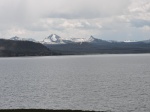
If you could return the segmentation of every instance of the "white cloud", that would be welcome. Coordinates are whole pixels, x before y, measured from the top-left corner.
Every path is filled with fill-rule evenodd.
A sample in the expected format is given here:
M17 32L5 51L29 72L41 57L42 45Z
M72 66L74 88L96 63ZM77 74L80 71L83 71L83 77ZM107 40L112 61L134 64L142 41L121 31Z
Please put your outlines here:
M150 12L150 1L148 0L132 0L132 2L130 6L129 7L129 11L135 13L145 13Z
M142 29L144 32L149 32L150 32L150 26L143 26ZM149 33L149 34L150 34L150 33Z

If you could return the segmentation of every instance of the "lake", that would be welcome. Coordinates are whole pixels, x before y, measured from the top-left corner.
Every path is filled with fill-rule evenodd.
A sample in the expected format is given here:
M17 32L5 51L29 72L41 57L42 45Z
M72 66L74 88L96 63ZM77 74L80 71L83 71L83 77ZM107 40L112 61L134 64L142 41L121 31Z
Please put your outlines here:
M102 110L117 112L150 112L150 54L127 54L123 55L104 55L70 56L62 56L40 57L31 57L9 58L0 58L0 109L24 108L25 109L33 108L48 109L76 109L89 110L104 111Z

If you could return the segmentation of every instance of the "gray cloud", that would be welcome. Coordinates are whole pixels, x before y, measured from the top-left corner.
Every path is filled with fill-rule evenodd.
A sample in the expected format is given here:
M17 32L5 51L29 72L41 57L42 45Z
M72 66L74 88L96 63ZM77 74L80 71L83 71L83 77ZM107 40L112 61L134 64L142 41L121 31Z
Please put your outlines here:
M33 36L33 37L37 37L41 38L51 33L57 33L65 37L69 36L70 38L73 34L76 38L78 34L83 37L94 35L101 35L105 37L103 38L108 38L112 39L118 37L122 34L128 34L131 29L137 30L139 27L150 26L150 21L149 23L150 18L149 14L150 8L150 1L148 0L90 0L0 0L0 35L5 38L16 35L25 37L29 38ZM142 31L138 31L143 37L148 38L147 33L143 35ZM119 38L126 38L125 36ZM130 27L129 23L132 25ZM107 35L107 33L110 34L111 35ZM145 27L145 29L149 29L147 28ZM136 31L132 32L135 33Z
M111 2L110 4L110 0L77 0L73 1L67 0L1 0L0 3L0 19L4 21L20 22L25 21L31 21L34 19L42 17L57 18L75 19L76 18L96 18L101 17L114 15L122 13L127 6L129 1L129 0L124 1L120 0L111 0Z
M138 19L133 19L131 22L132 26L137 27L139 27L150 26L150 20L146 20Z
M111 0L111 3L110 0L77 0L73 1L67 0L63 0L63 2L61 6L57 6L57 8L56 10L54 6L54 10L47 13L47 17L54 18L58 18L75 19L87 19L96 18L103 17L101 18L108 16L117 15L124 12L129 2L129 0L124 1L120 0ZM61 2L59 1L61 0L56 0L57 3Z

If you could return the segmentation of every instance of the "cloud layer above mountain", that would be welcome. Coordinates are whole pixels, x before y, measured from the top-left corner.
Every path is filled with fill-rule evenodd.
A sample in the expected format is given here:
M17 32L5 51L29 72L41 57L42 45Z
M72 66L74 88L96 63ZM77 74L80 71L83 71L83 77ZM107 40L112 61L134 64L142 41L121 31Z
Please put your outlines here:
M91 34L98 38L106 39L107 40L111 39L116 40L127 40L129 39L134 40L138 40L149 39L150 31L150 1L148 0L90 0L0 0L0 34L1 38L9 38L16 35L21 37L34 38L39 40L51 34L51 33L55 33L65 38L76 38L83 37L88 38Z

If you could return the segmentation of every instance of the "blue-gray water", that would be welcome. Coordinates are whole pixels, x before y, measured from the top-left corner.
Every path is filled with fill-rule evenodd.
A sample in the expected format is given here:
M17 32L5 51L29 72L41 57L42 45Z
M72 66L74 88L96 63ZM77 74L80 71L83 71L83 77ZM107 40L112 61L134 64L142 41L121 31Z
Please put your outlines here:
M0 109L17 108L29 108L64 109L72 109L95 110L110 110L116 112L150 112L150 54L136 54L132 55L109 55L75 56L41 57L8 58L0 58Z

